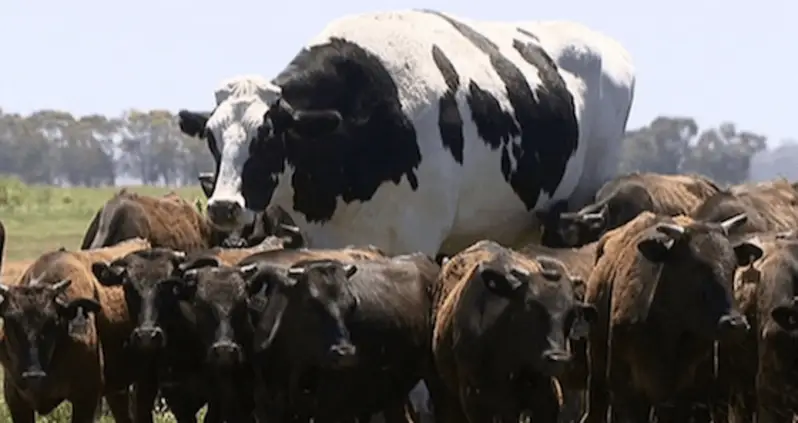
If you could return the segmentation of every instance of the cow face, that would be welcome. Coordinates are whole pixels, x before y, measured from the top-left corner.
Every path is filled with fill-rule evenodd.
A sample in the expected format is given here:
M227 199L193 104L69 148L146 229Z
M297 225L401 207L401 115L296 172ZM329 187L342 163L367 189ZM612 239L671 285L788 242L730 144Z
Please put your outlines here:
M355 346L351 339L345 321L357 308L358 300L350 288L349 279L358 271L354 265L327 260L300 263L286 270L261 264L259 269L253 272L249 282L253 296L250 301L250 306L256 313L256 328L254 346L256 352L266 351L281 338L304 334L293 342L304 343L302 350L308 360L326 367L338 368L354 365L357 359ZM280 338L280 333L286 334Z
M783 329L787 331L793 331L798 330L798 307L796 307L796 298L794 298L791 304L785 305L781 305L774 307L771 311L771 319Z
M64 280L52 285L6 286L0 284L0 315L4 320L5 339L9 348L15 370L21 373L13 375L23 388L35 390L39 389L47 376L57 345L67 336L80 336L88 331L88 313L100 312L100 305L92 298L78 298L67 302L62 297L66 290L71 285L71 280Z
M174 286L181 302L180 310L198 333L206 354L207 363L218 368L228 368L241 365L245 359L246 353L251 347L251 327L248 315L248 285L245 278L250 274L235 267L223 266L214 257L204 257L185 264L182 280Z
M607 210L606 206L594 211L583 211L572 213L567 212L568 203L564 201L558 201L547 210L536 212L536 216L541 223L542 230L541 239L541 245L553 248L559 248L578 247L597 240L605 229Z
M211 222L221 229L233 231L251 223L254 218L253 210L262 211L269 202L271 195L270 187L259 187L258 196L245 198L242 192L241 180L246 164L259 166L263 163L253 163L249 160L251 152L257 146L254 142L264 130L264 117L271 106L275 104L281 89L263 78L255 76L245 76L224 81L215 93L216 107L211 113L200 113L183 110L179 112L180 129L187 135L206 139L210 150L217 163L216 179L214 184L203 183L203 189L206 193L210 191L207 207L208 216ZM267 177L273 177L282 172L283 157L272 157L279 168L269 169L256 169L257 174L263 171L268 173Z
M684 226L667 222L662 222L647 230L637 245L638 250L644 258L655 265L650 280L643 284L643 305L640 311L642 320L648 315L654 301L661 301L668 305L662 309L673 310L673 316L667 317L682 328L698 336L711 339L745 333L749 328L747 320L733 305L732 285L736 268L762 256L763 250L751 240L732 245L728 238L729 232L745 223L745 215L741 214L719 224L699 222Z
M573 291L578 284L560 261L546 256L540 256L535 259L541 269L536 274L500 258L489 262L481 263L473 274L485 288L496 297L486 299L483 311L486 321L505 313L513 316L504 321L508 323L507 334L514 344L513 349L527 368L535 372L555 376L559 374L570 364L572 357L567 345L567 339L582 339L587 333L587 325L597 319L596 307L576 301L578 294Z
M130 335L130 345L142 352L158 350L166 346L167 335L161 323L169 317L176 307L175 299L171 288L180 275L179 267L186 257L184 253L164 248L156 248L132 253L109 264L102 262L93 263L92 270L98 281L105 286L122 286L129 314L136 317L136 327Z

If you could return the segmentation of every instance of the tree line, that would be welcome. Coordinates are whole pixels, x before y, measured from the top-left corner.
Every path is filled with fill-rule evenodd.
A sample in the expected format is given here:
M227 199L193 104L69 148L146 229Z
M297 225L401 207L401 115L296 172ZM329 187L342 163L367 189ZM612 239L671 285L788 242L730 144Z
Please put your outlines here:
M205 142L185 136L179 129L175 114L165 110L129 110L118 116L93 115L77 116L58 110L41 110L25 116L0 110L0 174L13 175L26 183L92 187L118 184L122 180L131 180L150 185L178 186L195 184L198 172L213 170L213 162ZM766 137L758 133L738 129L734 123L724 123L715 128L700 128L694 119L687 117L658 117L644 127L629 130L625 137L620 167L622 172L649 171L664 173L698 173L706 175L722 183L740 183L750 178L763 179L779 176L797 179L798 171L789 165L798 158L798 144L789 143L769 151Z

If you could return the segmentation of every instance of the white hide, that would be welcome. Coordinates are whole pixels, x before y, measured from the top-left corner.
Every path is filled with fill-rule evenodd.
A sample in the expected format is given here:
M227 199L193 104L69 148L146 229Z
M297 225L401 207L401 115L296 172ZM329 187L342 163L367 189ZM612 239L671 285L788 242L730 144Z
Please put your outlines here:
M503 177L499 166L501 150L492 151L479 137L465 97L471 80L494 96L505 110L512 112L505 88L486 55L441 17L419 11L406 10L353 15L333 21L307 45L318 45L336 36L357 44L378 56L394 78L404 110L414 124L423 161L417 171L418 189L414 192L405 178L400 184L384 183L369 202L345 204L340 198L333 219L323 224L309 223L293 208L292 167L286 169L271 200L284 208L304 232L311 247L322 248L375 244L389 254L420 252L433 255L440 251L451 254L485 237L506 245L516 245L531 228L531 214ZM629 54L616 42L581 25L567 22L531 22L519 23L483 22L451 16L483 34L500 47L501 52L523 72L533 90L540 82L537 69L522 59L511 43L516 39L532 42L517 32L519 26L537 35L542 46L559 65L561 74L573 96L579 125L578 149L569 162L562 180L552 198L543 192L536 208L543 208L555 200L572 198L582 203L616 172L622 138L632 101L635 77ZM209 203L223 198L244 204L240 189L241 167L246 158L248 142L254 137L269 104L276 100L278 89L261 77L244 76L226 81L217 93L218 107L208 123L223 154L217 185ZM434 43L445 53L460 76L460 90L455 94L463 121L464 157L462 167L442 145L438 124L439 100L447 86L430 53Z

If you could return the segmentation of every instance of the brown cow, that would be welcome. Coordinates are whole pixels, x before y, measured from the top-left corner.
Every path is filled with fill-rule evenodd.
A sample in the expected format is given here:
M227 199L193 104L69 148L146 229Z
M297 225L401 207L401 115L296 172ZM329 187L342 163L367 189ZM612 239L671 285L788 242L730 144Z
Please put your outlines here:
M563 392L563 404L559 419L559 423L576 423L580 420L583 409L584 398L586 394L588 373L587 364L587 343L585 338L568 339L573 359L570 366L559 378ZM575 297L577 301L584 301L586 283L594 267L597 243L593 242L577 248L552 248L535 244L531 244L521 248L519 252L530 258L541 255L554 257L564 263L571 273Z
M522 411L529 411L535 422L553 423L557 421L561 400L556 378L569 366L572 356L567 350L566 338L586 335L585 325L595 317L596 309L575 300L570 272L562 262L551 257L539 256L532 259L490 241L480 241L453 257L444 264L439 277L432 348L436 366L444 386L429 386L435 404L436 420L443 423L489 422L498 417L505 422L517 422Z
M746 318L733 306L732 283L736 267L746 263L751 255L761 254L761 249L753 243L744 241L732 246L727 233L746 222L743 213L719 224L695 221L685 216L670 217L644 212L628 223L605 234L597 246L597 262L588 282L586 301L597 306L599 319L589 335L589 390L586 423L605 422L610 399L614 416L628 422L648 422L651 408L656 407L660 422L681 422L689 420L694 402L705 403L710 401L708 389L711 384L711 372L704 367L713 350L714 341L744 334L749 328Z
M263 214L253 227L245 229L251 232L245 235L233 234L215 229L195 207L175 193L170 193L162 197L155 197L139 194L122 189L110 199L94 217L84 237L81 248L85 249L109 246L124 240L137 237L147 239L155 246L190 252L228 244L238 247L248 244L253 245L262 241L272 234L291 240L286 246L296 248L302 243L300 231L278 211ZM246 236L246 240L242 241L241 236ZM278 224L274 219L281 219Z
M720 345L718 356L719 389L728 391L720 400L727 400L735 422L752 421L769 422L792 422L793 413L798 413L798 364L795 359L795 352L798 347L798 328L795 324L797 315L792 306L793 300L797 293L794 281L798 280L798 240L793 232L782 233L758 234L748 240L759 245L765 253L760 257L754 256L749 266L738 270L735 279L735 297L753 328L740 343ZM726 415L714 420L718 423L727 421ZM719 407L721 416L726 407Z
M712 180L700 175L674 175L651 173L631 173L607 182L596 194L595 202L574 213L564 213L565 203L556 203L550 211L538 213L538 218L543 224L541 244L553 247L574 247L597 241L604 232L620 226L631 220L643 211L649 211L659 214L672 216L689 213L706 199L721 190Z
M72 422L88 423L94 421L100 400L104 394L117 422L129 422L127 402L127 387L130 382L128 359L122 345L132 327L120 288L107 289L97 284L91 272L91 264L96 260L112 260L133 251L149 247L149 242L137 238L103 249L76 251L58 250L44 254L31 265L14 286L0 285L0 313L4 322L4 334L0 352L0 361L5 369L4 386L5 399L15 423L33 422L35 412L46 415L66 399L73 405Z
M737 227L732 234L737 235L759 232L775 232L792 230L798 227L798 191L787 181L783 179L771 181L739 185L720 192L707 199L689 214L695 219L713 222L719 222L741 213L745 213L748 219L744 225Z

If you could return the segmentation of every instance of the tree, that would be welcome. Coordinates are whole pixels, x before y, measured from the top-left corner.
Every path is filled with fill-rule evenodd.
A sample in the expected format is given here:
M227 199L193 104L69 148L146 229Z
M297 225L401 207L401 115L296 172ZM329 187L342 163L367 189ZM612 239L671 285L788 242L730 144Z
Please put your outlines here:
M175 116L167 110L129 110L118 116L93 115L77 117L63 111L43 110L24 116L0 108L0 174L11 174L28 183L92 186L113 185L121 179L138 181L143 183L176 186L196 183L197 173L214 170L213 160L204 142L184 136L177 126ZM787 144L775 150L768 150L766 137L753 132L740 130L732 123L725 123L715 128L701 129L691 117L662 117L655 118L648 126L629 130L624 138L622 159L619 168L621 172L648 171L673 174L692 172L704 174L722 183L737 183L747 180L753 171L761 180L780 174L798 179L798 171L790 165L798 160L798 144Z

